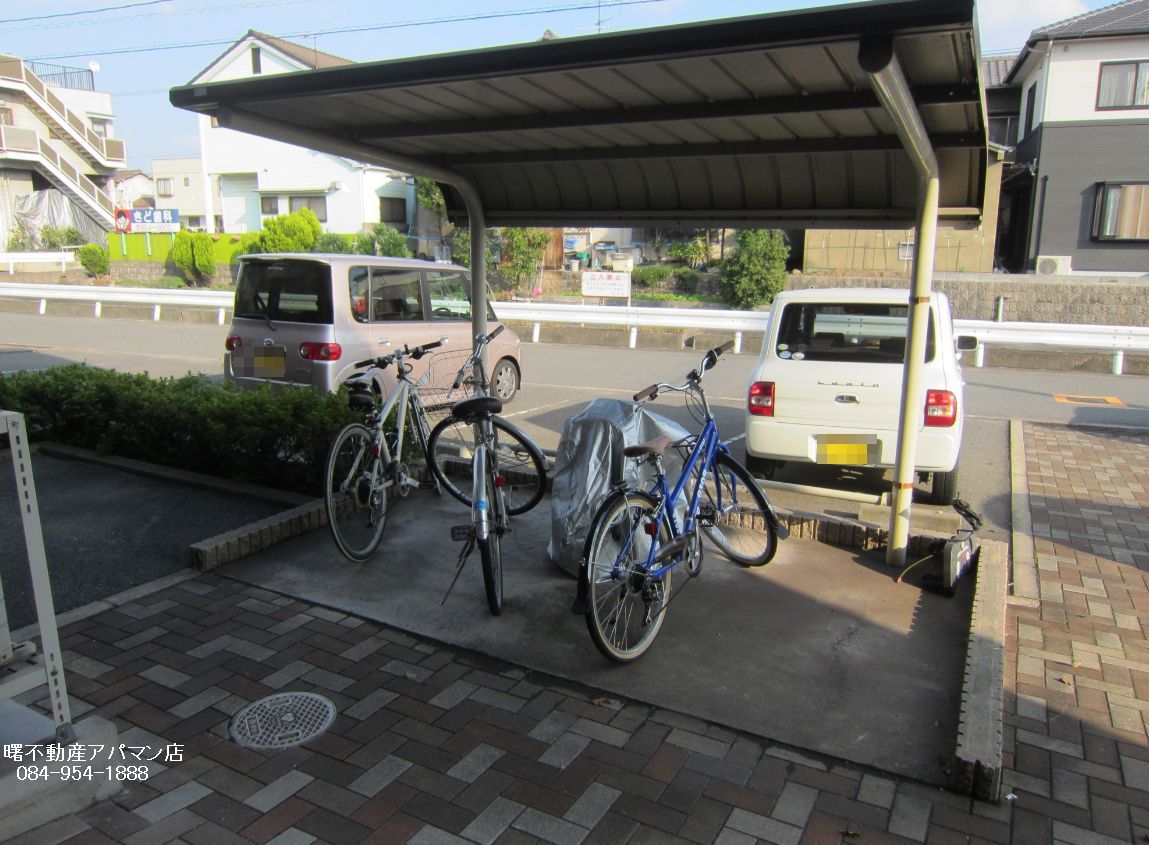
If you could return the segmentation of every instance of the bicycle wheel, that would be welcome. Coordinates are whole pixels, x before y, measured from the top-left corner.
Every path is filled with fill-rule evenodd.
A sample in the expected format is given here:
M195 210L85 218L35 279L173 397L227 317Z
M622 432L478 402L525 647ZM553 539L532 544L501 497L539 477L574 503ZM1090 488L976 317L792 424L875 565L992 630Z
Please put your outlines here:
M491 454L498 470L507 479L503 492L507 516L519 515L533 508L541 499L545 490L546 466L542 453L529 437L501 418L492 416L494 441L491 445ZM451 495L465 504L471 505L471 468L476 438L471 421L449 416L437 424L431 434L428 446L428 456L432 471L442 487Z
M644 493L629 492L616 495L607 500L596 514L584 548L587 565L589 607L586 618L591 637L601 652L613 661L627 663L637 660L650 648L664 620L666 604L670 596L672 570L667 570L659 580L649 579L646 566L652 543L657 542L660 546L670 541L670 535L665 520L658 519L655 535L649 534L646 526L654 521L658 505L652 497Z
M339 432L329 451L325 472L325 505L331 534L341 553L351 560L362 561L369 557L379 545L385 524L387 496L384 462L374 451L375 434L363 424L350 424Z
M488 473L486 481L488 512L490 516L490 528L487 539L476 539L480 554L485 591L490 611L495 616L500 616L503 598L503 582L501 552L501 520L497 517L498 507L497 499L498 491L494 483L492 474Z
M429 468L431 468L430 434L432 430L427 413L415 390L409 394L408 422L416 442ZM441 483L436 483L435 488L436 495L441 495L443 490Z
M772 512L764 493L745 467L727 454L719 453L702 490L699 524L702 530L718 549L736 562L752 566L762 565L772 560L777 548L777 538L770 516Z

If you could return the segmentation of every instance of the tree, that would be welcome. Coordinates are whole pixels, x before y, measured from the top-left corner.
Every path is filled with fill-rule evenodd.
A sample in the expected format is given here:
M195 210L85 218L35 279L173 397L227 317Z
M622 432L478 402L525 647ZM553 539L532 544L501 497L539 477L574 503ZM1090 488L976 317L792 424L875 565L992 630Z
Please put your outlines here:
M217 264L214 252L214 242L211 235L202 232L192 235L192 247L195 271L198 284L209 284L216 274L217 270Z
M431 180L423 177L415 177L415 189L417 205L428 210L440 219L446 212L445 200L438 184Z
M470 230L467 225L455 227L451 242L451 257L454 262L465 267L471 267L471 249ZM497 268L497 262L500 241L498 229L488 228L485 232L485 251L486 257L485 268L488 279L492 276Z
M693 268L704 262L707 257L707 243L695 233L694 236L684 241L674 241L669 244L668 253L673 260L683 262L688 268Z
M720 280L720 289L723 296L737 308L751 309L758 305L771 302L774 296L785 287L786 275L786 262L789 256L789 244L784 233L778 230L756 230L739 230L736 247L724 263Z
M372 226L370 232L357 235L355 239L355 252L361 254L407 258L411 256L406 237L400 232L384 223L377 223Z
M534 280L541 271L546 248L550 242L550 234L547 230L528 228L503 228L501 232L502 267L505 279L513 288L521 287Z
M185 229L182 229L175 234L171 256L172 262L189 282L195 280L195 263L193 241L193 234Z

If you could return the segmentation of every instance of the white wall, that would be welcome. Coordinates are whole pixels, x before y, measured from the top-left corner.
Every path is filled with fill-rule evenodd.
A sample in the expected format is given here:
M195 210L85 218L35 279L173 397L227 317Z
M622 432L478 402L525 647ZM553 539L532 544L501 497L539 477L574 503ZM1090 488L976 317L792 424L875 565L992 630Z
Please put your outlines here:
M260 208L254 174L224 174L220 180L221 212L223 217L224 231L230 233L239 233L260 229Z
M1096 106L1101 62L1132 60L1149 61L1149 37L1054 43L1051 62L1050 87L1055 93L1044 109L1044 120L1052 122L1111 120L1132 118L1145 119L1149 114L1145 109L1097 110Z
M193 157L180 157L182 158L153 159L152 164L153 178L157 184L159 179L169 177L172 181L172 196L161 198L157 196L157 206L178 209L182 219L192 216L204 216L205 210L203 187L203 179L200 159Z

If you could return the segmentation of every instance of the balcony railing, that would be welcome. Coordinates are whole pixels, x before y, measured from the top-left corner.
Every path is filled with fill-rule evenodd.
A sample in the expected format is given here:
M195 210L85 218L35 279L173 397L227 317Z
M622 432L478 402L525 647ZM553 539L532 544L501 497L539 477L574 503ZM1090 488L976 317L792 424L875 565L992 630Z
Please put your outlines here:
M51 90L49 86L18 58L0 54L0 79L11 79L24 84L39 98L41 107L46 112L60 125L70 130L71 134L96 151L102 161L115 164L126 162L126 148L123 140L103 138L94 131L88 121L67 107L61 98Z
M49 85L78 90L95 91L93 70L36 62L28 62L27 67L39 78Z

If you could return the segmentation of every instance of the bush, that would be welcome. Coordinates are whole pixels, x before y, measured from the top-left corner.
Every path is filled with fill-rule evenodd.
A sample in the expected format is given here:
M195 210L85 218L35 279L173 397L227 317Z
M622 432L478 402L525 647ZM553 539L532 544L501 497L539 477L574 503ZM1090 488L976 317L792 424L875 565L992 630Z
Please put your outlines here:
M641 265L633 269L631 276L633 286L640 288L648 288L661 282L674 273L674 268L667 265L653 264L655 265Z
M58 227L46 225L40 228L40 245L43 250L57 251L68 246L77 246L85 244L87 240L76 227Z
M515 288L523 286L533 281L541 273L546 247L550 244L551 235L548 230L531 228L503 228L500 234L503 274L508 283Z
M696 237L686 241L675 241L670 243L668 247L668 253L673 260L683 263L688 267L694 267L704 262L707 256L707 245L701 237Z
M259 243L259 251L264 253L287 252L311 252L317 239L322 233L322 228L314 212L306 208L264 221Z
M789 244L784 233L778 230L760 230L741 230L737 236L737 246L724 263L720 280L720 289L724 297L737 308L751 309L758 305L771 302L776 294L786 286L786 262L789 256Z
M202 376L154 380L145 375L128 374L74 365L33 372L21 372L0 378L0 407L24 413L32 437L267 486L320 495L326 452L341 426L362 417L349 409L345 394L320 394L306 388L242 391Z
M384 223L378 223L373 225L369 232L357 235L355 239L355 252L361 254L407 258L411 256L406 237L400 232Z
M675 274L678 280L678 286L684 291L688 293L693 293L697 291L700 280L700 275L698 271L690 268L680 268Z
M313 251L319 253L328 253L355 254L355 239L349 235L333 233L322 233L316 240Z
M101 277L108 274L110 267L109 254L107 248L97 244L85 244L76 253L77 257L84 269L90 277Z

